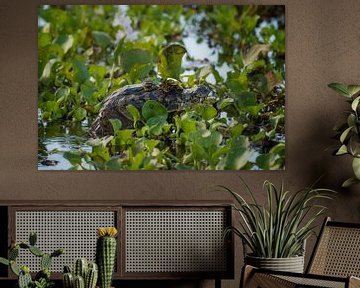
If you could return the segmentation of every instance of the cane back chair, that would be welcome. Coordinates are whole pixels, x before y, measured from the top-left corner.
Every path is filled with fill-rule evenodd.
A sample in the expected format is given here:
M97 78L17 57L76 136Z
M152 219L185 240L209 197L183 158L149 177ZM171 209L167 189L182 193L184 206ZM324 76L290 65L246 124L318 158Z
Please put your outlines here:
M332 221L328 216L325 220L323 225L305 274L286 272L282 272L260 269L247 265L243 268L240 286L244 288L254 288L268 288L283 287L287 288L294 287L318 287L341 288L351 288L360 287L360 223L345 223Z

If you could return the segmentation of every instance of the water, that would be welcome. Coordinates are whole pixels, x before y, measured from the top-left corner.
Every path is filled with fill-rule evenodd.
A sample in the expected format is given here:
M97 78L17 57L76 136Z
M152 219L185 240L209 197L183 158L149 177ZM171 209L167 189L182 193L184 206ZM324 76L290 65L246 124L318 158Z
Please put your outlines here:
M85 121L81 123L76 123L69 121L65 122L63 121L47 123L43 123L39 113L38 124L39 141L38 146L38 170L66 170L72 167L69 161L63 157L63 153L67 151L91 151L91 147L86 143L89 139L87 132L90 124ZM213 65L219 73L221 77L225 80L227 79L227 73L233 69L226 62L219 64L219 55L221 52L220 47L210 47L206 38L201 41L197 40L205 35L199 35L199 32L192 21L185 21L185 18L181 18L181 24L184 29L182 40L190 58L184 57L183 66L186 70L186 74L191 74L195 71L193 67L203 67L209 65ZM253 147L252 152L251 161L254 162L256 158L261 152L259 147ZM214 77L210 74L206 79L210 84L216 84ZM285 135L280 135L278 143L285 143ZM195 23L201 20L204 15L199 14L196 19ZM42 26L46 23L40 18L38 25ZM260 25L277 24L272 22L268 23L264 23ZM260 37L259 31L256 31L258 37ZM257 170L257 166L252 169Z
M91 147L87 143L88 137L87 132L88 128L86 122L82 123L75 123L70 121L66 122L53 122L45 124L40 121L38 124L39 141L38 146L38 170L68 170L71 166L70 162L64 158L63 153L67 151L91 151Z

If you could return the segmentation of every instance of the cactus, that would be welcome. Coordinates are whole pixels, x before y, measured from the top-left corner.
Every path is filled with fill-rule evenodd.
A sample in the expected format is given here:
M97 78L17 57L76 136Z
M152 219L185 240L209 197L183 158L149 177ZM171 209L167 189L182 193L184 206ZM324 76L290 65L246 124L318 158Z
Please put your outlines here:
M63 280L63 284L64 288L77 288L76 284L80 287L87 288L95 288L97 283L98 273L97 265L95 263L91 263L87 264L88 263L87 259L83 258L77 258L74 264L74 271L72 274L69 266L64 266ZM77 284L74 283L77 282Z
M74 270L74 274L77 276L81 276L84 280L86 274L88 263L86 258L78 258L75 262Z
M116 238L117 232L116 228L112 227L108 227L106 228L98 228L97 233L99 237L97 240L96 255L96 259L99 271L99 282L101 288L110 288L111 286L112 276L114 269L116 254Z
M85 288L95 288L96 286L97 281L98 277L98 267L96 263L89 263L88 268L86 273L85 282Z
M73 286L75 288L85 288L85 285L84 280L82 276L77 275L74 277Z
M18 278L18 284L19 288L38 287L38 283L51 284L50 277L50 273L49 269L51 264L52 258L59 256L63 253L63 249L59 249L50 254L49 253L45 253L35 245L37 237L35 233L30 233L29 240L29 244L23 242L17 243L12 240L8 252L8 259L0 257L0 263L10 266L11 270ZM29 267L25 266L19 267L16 262L20 249L28 250L29 252L38 257L41 257L41 264L40 262L41 270L35 275L35 281L32 280Z
M31 232L29 236L29 243L31 246L35 246L37 241L37 234L35 232Z
M22 269L19 275L18 282L18 284L19 288L28 288L31 283L32 283L32 279L30 273L29 274L29 269L30 268L26 267L28 269Z
M41 269L45 269L45 268L49 269L52 261L52 258L50 254L44 253L42 257L41 258L41 264L40 262Z
M72 273L68 272L67 272L63 274L63 279L62 277L63 283L63 287L66 288L73 288L74 286L74 277Z
M30 252L34 255L38 257L42 257L44 253L40 250L41 249L35 246L31 246L28 248Z

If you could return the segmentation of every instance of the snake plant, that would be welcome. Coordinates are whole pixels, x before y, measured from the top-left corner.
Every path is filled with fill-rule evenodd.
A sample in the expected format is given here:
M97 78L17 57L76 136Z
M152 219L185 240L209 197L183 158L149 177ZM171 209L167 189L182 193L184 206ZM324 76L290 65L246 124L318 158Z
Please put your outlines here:
M239 227L229 227L225 233L232 232L241 238L244 244L248 246L252 252L252 256L270 258L286 258L296 256L302 254L304 241L314 232L315 224L317 218L324 213L326 207L318 204L318 200L327 199L331 199L334 191L327 189L322 189L306 188L294 193L285 190L282 182L280 189L269 181L264 181L264 188L267 194L267 201L266 205L260 204L247 184L243 181L245 187L245 191L250 197L251 201L247 201L243 196L224 186L219 186L231 194L234 198L236 203L232 206L240 215Z

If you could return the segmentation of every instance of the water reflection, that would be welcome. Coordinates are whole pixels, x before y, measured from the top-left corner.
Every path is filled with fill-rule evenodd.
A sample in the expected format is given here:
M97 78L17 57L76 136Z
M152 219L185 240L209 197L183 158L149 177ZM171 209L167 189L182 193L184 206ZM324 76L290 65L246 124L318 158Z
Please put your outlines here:
M87 123L77 123L69 121L57 121L46 123L39 121L38 126L38 139L39 143L38 148L38 170L66 170L71 168L71 164L63 156L64 151L91 151L90 146L86 143L88 139L87 131L88 127Z

